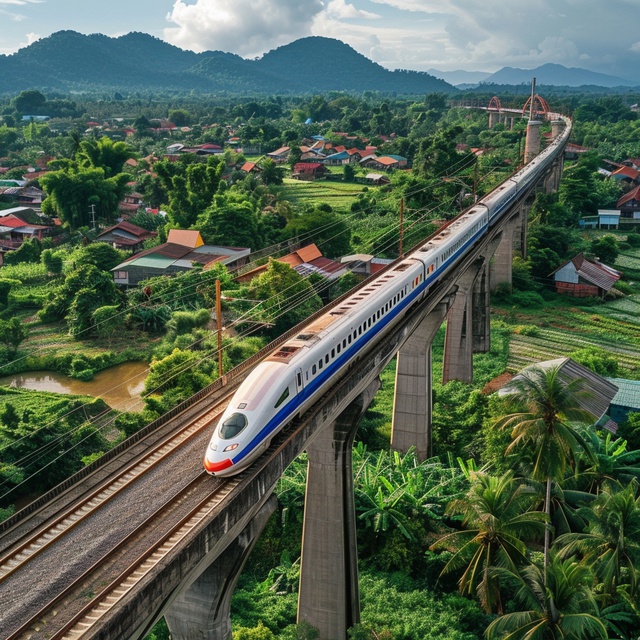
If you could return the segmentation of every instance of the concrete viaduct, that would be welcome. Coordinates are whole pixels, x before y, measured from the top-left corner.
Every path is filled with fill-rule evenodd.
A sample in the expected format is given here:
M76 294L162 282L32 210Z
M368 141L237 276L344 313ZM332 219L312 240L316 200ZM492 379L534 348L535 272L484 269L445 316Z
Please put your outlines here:
M298 617L320 630L320 640L346 640L348 628L359 621L359 606L356 534L351 449L358 423L379 388L379 374L393 357L398 356L391 447L404 452L414 446L421 460L432 455L431 434L431 345L438 328L446 321L443 379L473 381L473 354L490 350L490 291L502 283L510 284L513 250L526 251L527 217L535 190L556 190L562 173L561 159L547 167L539 183L520 193L498 225L476 244L418 307L359 360L308 413L294 421L281 436L275 451L259 460L235 482L222 507L129 592L116 609L107 613L89 630L77 637L103 639L142 638L163 615L175 640L227 640L231 637L230 602L235 584L255 542L277 504L272 491L285 469L304 449L309 453L299 593ZM527 153L535 155L540 151L539 122L531 121L528 126Z

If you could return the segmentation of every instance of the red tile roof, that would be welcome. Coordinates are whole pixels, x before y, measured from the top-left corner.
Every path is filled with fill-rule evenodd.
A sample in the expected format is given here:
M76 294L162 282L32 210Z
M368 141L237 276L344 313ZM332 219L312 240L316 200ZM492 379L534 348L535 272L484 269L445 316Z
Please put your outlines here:
M622 196L617 203L616 207L619 208L625 204L633 200L640 201L640 186L637 186Z

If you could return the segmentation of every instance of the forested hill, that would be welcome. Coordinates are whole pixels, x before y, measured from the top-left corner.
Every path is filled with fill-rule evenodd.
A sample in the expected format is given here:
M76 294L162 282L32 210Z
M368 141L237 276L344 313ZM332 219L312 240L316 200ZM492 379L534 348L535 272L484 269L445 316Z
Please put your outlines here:
M426 73L411 71L390 71L373 62L338 40L318 37L304 38L270 52L259 60L246 60L234 54L217 51L199 53L183 50L147 34L133 33L114 38L99 34L85 35L72 31L61 31L37 41L13 54L0 56L0 93L14 93L27 89L80 91L121 90L155 91L164 90L194 90L209 93L241 94L258 93L300 93L335 90L393 92L399 94L418 94L455 91L451 85Z

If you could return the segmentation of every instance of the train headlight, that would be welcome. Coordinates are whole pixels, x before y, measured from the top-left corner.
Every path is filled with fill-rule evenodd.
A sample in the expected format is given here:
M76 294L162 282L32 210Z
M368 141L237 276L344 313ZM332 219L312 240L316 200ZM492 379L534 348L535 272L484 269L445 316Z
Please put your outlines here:
M233 444L228 446L222 451L225 452L232 451L236 449L239 445L237 444Z

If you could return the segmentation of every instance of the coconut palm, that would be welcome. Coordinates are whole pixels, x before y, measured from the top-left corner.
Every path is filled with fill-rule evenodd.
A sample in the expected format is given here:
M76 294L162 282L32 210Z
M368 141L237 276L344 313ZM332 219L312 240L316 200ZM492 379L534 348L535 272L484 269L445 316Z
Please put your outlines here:
M616 438L607 430L603 435L592 430L584 432L584 436L594 457L579 463L575 479L575 484L585 490L598 495L604 487L613 490L620 486L626 486L633 479L640 479L640 450L627 450L627 442L621 438Z
M509 393L506 397L507 406L516 410L498 421L498 427L511 429L512 442L507 449L506 454L523 449L531 455L532 473L533 480L546 482L544 509L550 524L551 520L551 495L552 483L563 478L568 466L574 464L579 450L584 451L586 456L591 456L588 444L574 425L578 423L590 424L594 417L579 406L579 399L587 394L583 380L579 379L566 383L560 379L560 366L545 368L532 367L509 383ZM544 568L549 565L550 527L546 527L544 539Z
M581 533L569 533L561 536L555 541L560 549L559 555L564 558L579 553L592 565L606 595L614 596L618 587L623 583L627 584L629 594L634 595L638 588L638 576L636 568L640 563L640 497L638 497L638 483L634 480L623 489L605 489L592 504L579 510L581 515L588 523L585 531Z
M524 606L524 610L506 614L494 620L486 630L487 640L594 640L598 638L606 639L608 635L605 626L598 616L598 609L590 589L593 577L587 565L571 559L563 560L553 557L545 573L533 564L523 569L520 576L500 571L505 578L514 582L517 587L515 598L517 602Z
M489 613L495 610L502 612L499 582L492 570L495 566L505 568L515 572L526 560L527 548L525 542L541 532L544 526L545 515L532 509L534 496L514 480L512 471L498 477L479 472L471 472L472 485L465 497L451 502L446 511L452 515L461 515L464 530L450 533L442 537L431 549L448 548L454 550L454 554L443 570L443 574L467 565L459 582L460 593L477 594L484 609Z

